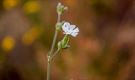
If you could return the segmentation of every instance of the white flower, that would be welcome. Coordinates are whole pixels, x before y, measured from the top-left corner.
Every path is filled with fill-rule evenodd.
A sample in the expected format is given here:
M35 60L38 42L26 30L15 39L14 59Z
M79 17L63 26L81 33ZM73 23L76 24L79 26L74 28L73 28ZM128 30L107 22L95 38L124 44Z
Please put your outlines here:
M78 35L79 29L79 28L75 26L77 25L70 25L70 23L69 22L65 22L62 27L62 28L64 32L64 34L73 35L71 36L76 37Z

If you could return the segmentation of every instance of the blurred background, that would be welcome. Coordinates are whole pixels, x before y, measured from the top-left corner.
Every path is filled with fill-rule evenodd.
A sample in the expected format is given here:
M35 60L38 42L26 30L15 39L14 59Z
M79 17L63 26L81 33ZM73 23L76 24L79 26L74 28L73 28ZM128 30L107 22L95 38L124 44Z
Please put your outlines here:
M46 80L46 72L47 60L46 56L49 50L51 45L56 23L57 18L56 7L58 2L61 2L69 8L62 16L62 20L68 21L73 24L75 24L79 27L80 31L79 35L75 38L71 38L70 43L71 47L68 49L62 50L53 61L51 74L52 80L135 80L135 0L0 0L0 80ZM58 40L62 40L62 31L59 34Z

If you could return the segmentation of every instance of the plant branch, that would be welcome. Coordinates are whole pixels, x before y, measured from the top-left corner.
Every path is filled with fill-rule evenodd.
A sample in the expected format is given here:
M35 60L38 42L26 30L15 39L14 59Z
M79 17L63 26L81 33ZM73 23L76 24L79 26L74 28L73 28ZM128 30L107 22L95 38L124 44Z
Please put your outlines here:
M55 51L54 53L51 57L50 59L52 60L60 50L61 49L57 49L56 53Z
M55 27L55 32L52 44L50 52L48 54L47 58L48 58L47 71L47 80L50 80L51 68L51 56L54 50L55 45L58 33L58 32ZM60 22L60 16L62 15L58 14L57 24L58 23Z

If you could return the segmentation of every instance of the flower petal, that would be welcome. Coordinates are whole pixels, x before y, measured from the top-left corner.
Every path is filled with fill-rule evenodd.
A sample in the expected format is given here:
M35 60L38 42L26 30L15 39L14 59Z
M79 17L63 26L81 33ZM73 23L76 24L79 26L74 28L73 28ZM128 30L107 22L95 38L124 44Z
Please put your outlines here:
M70 29L72 30L75 29L76 25L70 25Z
M66 22L65 22L62 27L63 30L66 34L68 31L68 29L70 25L70 23Z
M75 37L79 34L77 33L71 33L72 36Z
M79 32L79 28L78 27L74 29L73 32Z
M76 37L78 34L79 30L78 26L76 29L76 25L70 25L70 23L69 22L65 22L62 27L62 28L64 32L62 33L66 34L70 34L71 36Z

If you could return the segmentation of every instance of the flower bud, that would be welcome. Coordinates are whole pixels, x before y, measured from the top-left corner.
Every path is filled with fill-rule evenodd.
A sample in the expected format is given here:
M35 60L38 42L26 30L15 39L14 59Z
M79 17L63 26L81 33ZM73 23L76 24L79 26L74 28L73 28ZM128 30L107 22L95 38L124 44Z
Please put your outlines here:
M68 7L66 7L60 3L58 3L57 8L57 12L60 16L66 9L67 11Z
M62 26L64 23L64 21L56 23L56 29L57 31L61 30Z
M63 48L64 49L70 47L68 44L69 40L69 36L67 35L66 34L62 40L58 42L58 49L62 49Z

